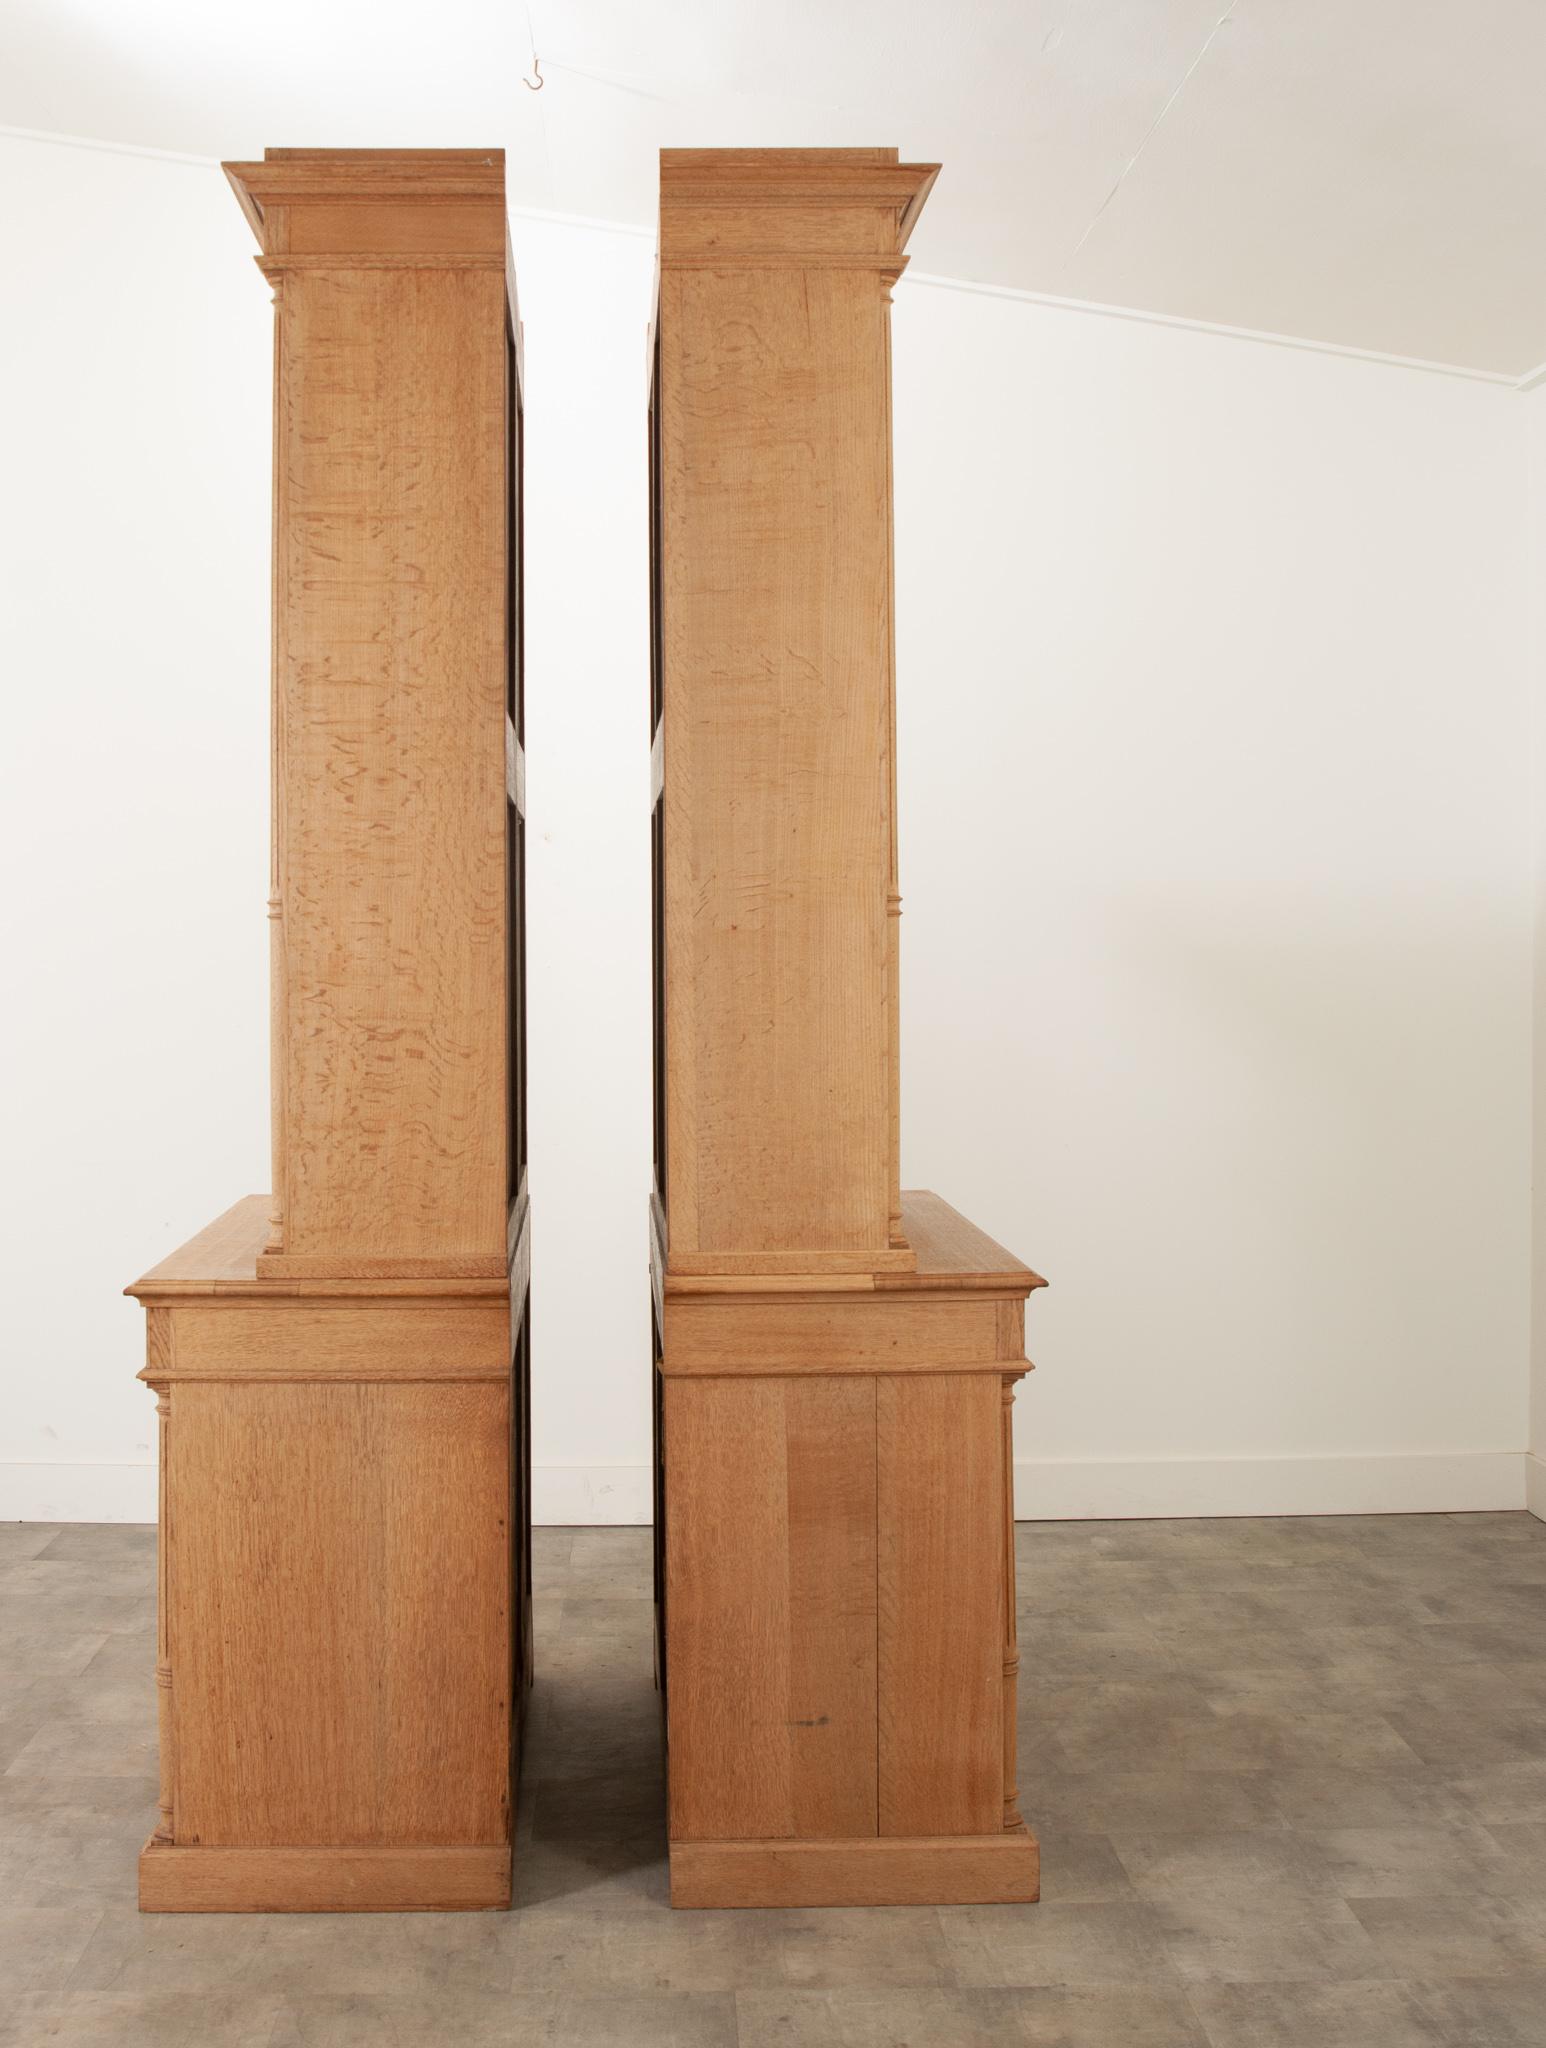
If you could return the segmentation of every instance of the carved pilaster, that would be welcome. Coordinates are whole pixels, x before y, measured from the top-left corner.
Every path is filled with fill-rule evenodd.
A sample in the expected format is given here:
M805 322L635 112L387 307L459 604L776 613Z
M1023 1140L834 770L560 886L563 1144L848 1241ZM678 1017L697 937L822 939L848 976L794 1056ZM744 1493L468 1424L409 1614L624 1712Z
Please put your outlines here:
M1004 1828L1011 1831L1024 1826L1018 1804L1017 1765L1017 1720L1019 1653L1017 1639L1012 1417L1016 1376L1006 1376L1003 1381L1002 1418L1004 1529L1005 1640L1003 1671Z
M900 1010L899 943L902 900L896 886L895 863L895 774L893 745L892 788L892 851L893 875L886 905L887 982L890 1104L890 1211L887 1237L892 1248L906 1247L907 1241L903 1227L900 1181Z
M159 1751L158 1819L152 1839L170 1844L174 1838L174 1731L170 1637L170 1605L169 1454L171 1398L169 1381L159 1378L146 1379L156 1397L158 1424L157 1658L156 1669ZM160 1374L170 1371L173 1355L172 1310L152 1307L147 1314L147 1374Z
M272 654L271 707L271 861L268 912L270 923L270 1014L272 1189L267 1252L283 1252L286 1172L286 932L283 910L284 837L283 817L284 797L283 637L287 613L283 600L283 554L280 525L282 495L280 431L283 395L283 321L282 279L274 279L274 465L271 640Z
M285 1035L285 950L283 906L277 893L269 898L271 1007L271 1107L272 1185L266 1253L281 1253L284 1247L285 1121L284 1115Z
M899 890L896 708L895 575L891 325L889 315L883 319L886 487L888 605L887 610L887 715L889 870L886 923L889 1083L890 1214L888 1220L888 1242L893 1248L906 1247L901 1200L900 976L900 922L902 899ZM888 309L892 303L891 279L883 281L882 296Z

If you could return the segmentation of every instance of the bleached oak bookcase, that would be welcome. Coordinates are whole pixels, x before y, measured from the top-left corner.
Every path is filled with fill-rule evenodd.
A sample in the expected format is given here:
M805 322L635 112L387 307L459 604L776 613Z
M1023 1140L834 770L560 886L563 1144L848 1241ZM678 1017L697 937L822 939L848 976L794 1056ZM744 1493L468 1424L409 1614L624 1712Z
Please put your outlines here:
M672 1901L680 1907L1027 1901L1038 1896L1038 1846L1017 1810L1010 1406L1024 1358L1023 1303L1039 1277L933 1195L899 1191L896 829L894 783L889 307L906 240L937 171L883 150L664 151L651 409L655 956L655 1196L651 1206L656 1373L658 1666L665 1695Z
M160 1817L139 1864L145 1910L358 1910L497 1907L510 1901L512 1806L522 1704L529 1681L528 1204L525 1179L519 324L508 261L502 153L275 150L225 169L258 240L276 306L273 605L272 1196L250 1196L130 1288L148 1310L146 1380L160 1408Z

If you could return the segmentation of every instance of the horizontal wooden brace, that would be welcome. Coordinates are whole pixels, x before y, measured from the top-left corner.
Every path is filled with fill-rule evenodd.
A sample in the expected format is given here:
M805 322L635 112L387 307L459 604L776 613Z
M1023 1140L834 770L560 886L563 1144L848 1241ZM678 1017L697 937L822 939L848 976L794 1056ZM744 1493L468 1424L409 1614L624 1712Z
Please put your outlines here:
M680 1249L671 1247L667 1275L668 1284L680 1276L757 1278L767 1276L803 1278L812 1274L869 1275L883 1272L910 1273L917 1267L913 1250L886 1246L862 1249L825 1249L770 1251Z
M717 1908L1032 1903L1039 1898L1039 1847L1027 1829L997 1835L806 1840L677 1841L669 1849L672 1906Z
M905 1360L888 1363L857 1363L847 1358L739 1362L729 1359L681 1364L661 1360L657 1366L663 1378L680 1380L784 1378L801 1377L885 1379L900 1375L950 1376L990 1374L1017 1381L1035 1368L1029 1359L940 1362L933 1360Z
M870 271L889 284L895 284L906 268L908 258L890 253L849 252L747 251L732 249L708 253L670 254L663 251L660 257L661 272L687 270L723 271L784 269L795 272L825 270Z
M145 1912L299 1912L488 1910L508 1908L511 1896L511 1850L508 1844L412 1847L192 1847L152 1840L139 1858L139 1906Z
M507 1377L509 1305L503 1301L465 1306L291 1303L195 1304L172 1309L154 1361L141 1376L158 1384L184 1382L501 1382Z
M505 1281L509 1268L503 1255L470 1253L427 1256L383 1256L313 1255L263 1252L256 1259L257 1279L350 1280L451 1280L486 1279Z
M739 1372L857 1372L994 1370L1006 1362L1023 1362L1023 1330L1015 1305L977 1296L959 1298L868 1295L859 1297L667 1299L662 1333L666 1372L676 1374Z

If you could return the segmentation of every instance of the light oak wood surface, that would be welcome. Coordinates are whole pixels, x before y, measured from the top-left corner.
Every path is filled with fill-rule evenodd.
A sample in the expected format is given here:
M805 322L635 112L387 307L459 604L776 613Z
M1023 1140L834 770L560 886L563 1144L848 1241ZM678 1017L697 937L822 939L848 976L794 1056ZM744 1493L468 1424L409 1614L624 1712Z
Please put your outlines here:
M689 1908L931 1905L944 1901L961 1904L1034 1904L1039 1894L1039 1853L1035 1842L1022 1831L987 1835L809 1841L697 1841L673 1845L670 1876L672 1905Z
M492 1907L509 1903L516 1759L530 1674L528 1361L529 1201L524 1179L523 749L520 666L520 359L498 152L283 151L227 168L275 299L272 981L274 1190L241 1201L130 1289L147 1307L147 1367L161 1426L160 1820L141 1861L141 1906L150 1911L301 1911Z
M512 1852L507 1841L473 1847L371 1848L321 1851L307 1848L221 1848L192 1850L157 1841L146 1850L140 1865L141 1906L145 1911L237 1913L274 1912L448 1911L481 1908L510 1894Z
M655 936L656 1186L650 1213L657 1433L657 1663L665 1692L673 1903L688 1906L1030 1901L1037 1892L1037 1850L1016 1806L1014 1596L1008 1397L1025 1371L1023 1301L1042 1279L933 1194L900 1192L898 950L901 911L895 795L888 291L935 168L870 150L664 151L651 405L652 588L651 784Z
M874 1833L876 1824L876 1382L872 1379L808 1380L759 1378L672 1383L667 1393L666 1500L685 1503L668 1528L667 1604L672 1618L672 1840L735 1835L813 1837Z

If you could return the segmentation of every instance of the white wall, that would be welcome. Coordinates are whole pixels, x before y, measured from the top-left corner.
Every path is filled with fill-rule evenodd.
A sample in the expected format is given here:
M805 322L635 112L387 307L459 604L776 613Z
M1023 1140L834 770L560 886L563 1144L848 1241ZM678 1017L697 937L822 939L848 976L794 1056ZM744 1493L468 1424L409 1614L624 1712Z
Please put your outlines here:
M953 1199L1053 1279L1030 1313L1037 1372L1020 1399L1021 1513L1193 1512L1519 1504L1527 1423L1531 934L1520 398L1479 383L904 282L895 309L906 1176ZM17 993L6 1007L11 1368L0 1423L0 1515L148 1515L152 1499L138 1313L116 1290L238 1195L266 1184L266 611L270 306L219 173L177 163L1 142L10 318L0 323L6 425L7 947ZM528 652L537 1506L551 1520L646 1515L647 896L643 370L651 245L639 236L516 220L528 365Z
M1533 718L1533 906L1534 926L1532 1276L1531 1387L1527 1496L1532 1511L1546 1521L1546 385L1522 397L1527 463L1526 559L1528 668Z
M121 1287L242 1194L267 1186L267 711L271 312L250 236L218 171L0 138L0 211L6 223L0 330L0 658L5 707L0 826L6 1000L0 1006L6 1367L0 1413L0 1517L117 1519L153 1516L152 1399L133 1377L143 1362L143 1315Z
M514 220L512 228L526 345L526 472L529 1070L533 1240L534 1512L542 1519L582 1523L650 1520L650 1321L646 1215L651 1148L646 332L655 252L647 237Z
M966 1208L1053 1281L1028 1316L1036 1373L1017 1403L1022 1513L1294 1511L1523 1505L1528 1295L1530 933L1518 396L1499 386L953 291L903 286L897 293L895 380L903 924L904 1170Z

